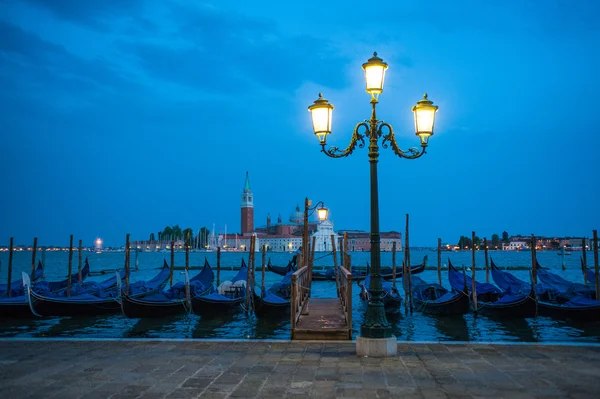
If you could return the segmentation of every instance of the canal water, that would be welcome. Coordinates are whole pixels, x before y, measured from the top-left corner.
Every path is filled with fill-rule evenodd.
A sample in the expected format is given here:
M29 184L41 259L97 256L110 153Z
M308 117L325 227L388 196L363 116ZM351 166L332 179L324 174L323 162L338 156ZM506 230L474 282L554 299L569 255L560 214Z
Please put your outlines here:
M261 319L241 313L230 316L205 320L193 314L157 319L130 319L118 314L104 316L31 318L22 320L7 320L0 317L0 337L69 337L92 338L179 338L228 339L290 339L290 322L288 317L277 320ZM438 317L424 315L417 311L405 314L403 306L402 311L388 318L399 341L555 342L600 343L600 321L589 323L579 323L571 321L559 321L544 317L507 321L496 320L470 313L462 316ZM542 251L537 254L539 263L571 281L583 282L580 264L581 252L574 252L569 256L564 256L566 271L561 266L563 257L552 251ZM132 270L131 281L146 280L157 274L165 258L169 263L170 253L131 253ZM102 280L112 276L111 270L120 269L124 264L124 252L84 253L89 259L92 275L89 280ZM490 251L490 255L500 267L520 268L512 272L521 279L529 281L529 272L525 268L531 266L531 252ZM64 279L67 273L68 253L63 251L45 253L45 279L50 280ZM428 268L418 276L430 282L437 282L437 252L430 250L412 250L412 265L420 263L424 256L428 256ZM19 277L22 271L31 272L31 252L22 251L14 253L13 268L13 280ZM360 301L358 285L353 288L353 321L354 339L358 334L366 304ZM471 266L471 252L443 252L442 264L446 267L448 257L455 266ZM248 253L238 252L221 253L221 263L226 268L239 267L242 258L248 261ZM335 282L313 282L313 297L335 297ZM190 265L200 267L206 259L216 268L216 252L190 253ZM267 253L273 265L286 265L293 255L289 253ZM477 281L485 281L484 262L483 250L476 253ZM334 265L331 254L315 253L315 267ZM7 274L8 252L0 252L0 282L6 282ZM352 252L352 265L363 266L369 259L369 252ZM185 265L185 253L177 252L175 256L176 267ZM382 256L382 266L391 266L391 253L385 251ZM267 271L265 278L266 285L282 278ZM221 280L232 277L236 271L222 270ZM183 277L180 271L175 271L175 281L182 281ZM261 271L256 271L256 284L261 285ZM448 287L447 272L443 271L443 285ZM261 254L256 253L256 264L261 266ZM77 251L72 262L77 271ZM588 251L588 265L592 263L593 255ZM397 258L399 264L404 253L398 253ZM189 275L194 276L198 271L192 270ZM139 267L136 271L136 255Z

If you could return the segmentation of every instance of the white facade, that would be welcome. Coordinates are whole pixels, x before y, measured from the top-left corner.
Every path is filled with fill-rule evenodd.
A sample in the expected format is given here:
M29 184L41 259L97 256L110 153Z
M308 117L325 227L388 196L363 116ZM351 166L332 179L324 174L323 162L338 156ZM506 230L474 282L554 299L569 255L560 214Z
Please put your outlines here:
M317 226L317 230L310 238L310 242L312 245L312 237L315 237L315 252L331 252L332 248L331 235L334 235L334 239L336 243L339 241L339 235L334 231L333 224L330 220L325 220L320 222Z
M524 250L528 248L526 242L522 241L513 241L515 242L510 242L509 245L503 244L502 245L503 250L506 250L510 251L515 250Z

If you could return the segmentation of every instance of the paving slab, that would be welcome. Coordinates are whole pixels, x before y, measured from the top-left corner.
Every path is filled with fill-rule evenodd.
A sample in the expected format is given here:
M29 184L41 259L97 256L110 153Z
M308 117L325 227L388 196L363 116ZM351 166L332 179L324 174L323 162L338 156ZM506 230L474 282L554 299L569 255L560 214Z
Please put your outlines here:
M105 340L1 339L0 344L0 398L71 398L75 399L110 398L152 399L175 398L346 398L485 398L546 398L553 397L600 398L600 346L590 345L423 343L398 343L398 356L386 358L357 357L354 342L216 341L182 340Z

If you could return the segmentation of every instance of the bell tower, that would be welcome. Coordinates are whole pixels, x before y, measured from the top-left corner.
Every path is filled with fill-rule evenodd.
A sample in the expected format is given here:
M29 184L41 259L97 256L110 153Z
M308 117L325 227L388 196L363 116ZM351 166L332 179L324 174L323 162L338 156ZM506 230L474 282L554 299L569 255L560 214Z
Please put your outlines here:
M253 196L249 180L248 172L246 172L245 182L242 194L241 203L241 234L246 235L253 232L254 230Z

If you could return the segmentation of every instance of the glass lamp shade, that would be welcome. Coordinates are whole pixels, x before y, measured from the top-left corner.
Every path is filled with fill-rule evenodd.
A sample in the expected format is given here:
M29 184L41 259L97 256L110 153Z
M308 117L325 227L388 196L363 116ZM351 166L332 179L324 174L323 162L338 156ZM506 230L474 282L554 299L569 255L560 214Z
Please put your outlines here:
M377 53L375 52L373 57L368 60L367 62L362 65L365 74L366 88L367 93L371 94L375 100L383 90L384 79L385 77L385 73L388 67L387 63L383 62L381 58L377 57Z
M317 214L320 221L323 221L327 219L328 215L328 209L323 206L322 207L317 209Z
M420 137L422 147L423 146L427 146L429 138L433 135L435 115L439 107L434 105L432 101L428 100L426 93L424 96L412 109L414 114L415 128L416 135Z
M312 119L314 134L318 137L320 144L325 144L326 142L327 135L331 133L331 129L333 105L323 98L321 93L319 93L319 98L314 101L313 105L309 106L308 109L310 111Z

